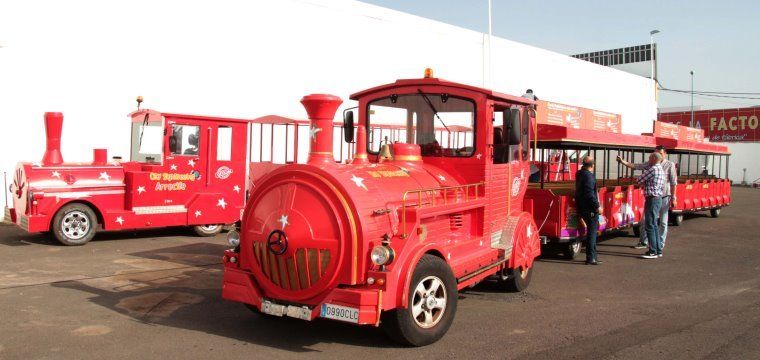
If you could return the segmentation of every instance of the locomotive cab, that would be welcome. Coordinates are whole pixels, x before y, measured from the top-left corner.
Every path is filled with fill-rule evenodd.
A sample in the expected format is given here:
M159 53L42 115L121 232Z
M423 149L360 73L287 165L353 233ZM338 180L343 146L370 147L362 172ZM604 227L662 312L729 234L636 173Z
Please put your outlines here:
M239 233L231 233L230 242L234 247L225 253L224 298L249 304L265 314L311 320L318 317L384 327L392 337L407 344L422 345L434 342L445 334L456 312L457 292L492 277L507 289L522 291L530 282L533 260L540 252L539 238L531 215L522 209L529 173L530 100L426 76L422 79L401 80L354 94L351 98L359 103L353 159L345 163L336 163L333 150L333 117L342 100L332 95L308 95L302 101L311 121L308 164L288 164L272 170L257 181L243 215ZM353 131L349 131L346 140L353 140ZM352 119L352 115L345 117L349 126Z

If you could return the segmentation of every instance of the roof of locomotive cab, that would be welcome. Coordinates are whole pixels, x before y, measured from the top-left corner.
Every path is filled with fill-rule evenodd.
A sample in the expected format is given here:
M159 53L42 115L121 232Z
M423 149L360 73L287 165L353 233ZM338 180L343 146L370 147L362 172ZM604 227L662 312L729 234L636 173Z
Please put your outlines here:
M616 133L604 131L587 129L579 129L565 126L549 124L537 124L538 134L536 138L539 147L544 148L556 147L565 148L599 148L654 149L657 144L655 138L651 136Z
M255 119L225 118L227 117L210 116L198 115L182 114L161 112L150 109L141 109L133 112L128 115L130 118L134 118L136 115L149 114L149 116L157 116L172 117L183 118L187 119L209 121L227 122L246 123L250 123L255 122Z
M510 95L483 88L454 82L438 78L419 78L415 79L401 79L397 80L393 83L386 84L378 86L355 93L350 96L351 101L367 95L394 88L420 86L438 86L456 88L481 93L493 99L514 103L526 105L533 105L537 102L522 97Z

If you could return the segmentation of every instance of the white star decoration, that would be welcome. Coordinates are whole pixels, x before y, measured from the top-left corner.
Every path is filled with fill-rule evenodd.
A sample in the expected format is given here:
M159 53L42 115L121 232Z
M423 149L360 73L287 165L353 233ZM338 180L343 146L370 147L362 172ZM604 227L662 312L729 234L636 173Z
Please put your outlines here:
M237 192L235 193L240 193L241 188L237 185L236 184L233 188L233 191Z
M174 171L178 170L177 169L177 165L175 164L171 164L170 169Z
M53 171L52 173L52 177L60 179L61 177L60 173L57 171Z
M368 190L365 184L363 183L364 179L356 176L357 175L352 175L352 177L353 178L349 179L355 183L357 187L364 188L362 189Z
M438 177L440 180L441 181L446 181L446 179L443 175L439 174Z
M482 154L478 153L477 155L476 153L476 157L479 161L482 157Z
M99 178L100 179L107 181L110 181L110 175L109 175L105 172L101 172Z
M124 221L122 217L120 217L120 216L116 218L115 222L120 223L118 224L123 225Z
M218 200L217 206L221 207L222 209L226 209L227 204L224 198L222 198Z
M196 218L201 216L202 214L203 213L199 210L196 210L194 214Z
M138 194L141 194L146 191L144 186L138 186L137 190Z
M188 165L192 167L196 166L195 165L195 161L192 159L191 158L188 162Z
M316 139L317 133L321 131L322 131L322 129L315 126L312 126L309 131L310 131L310 136L313 140Z
M281 229L284 229L288 224L288 216L283 214L278 221L281 225Z

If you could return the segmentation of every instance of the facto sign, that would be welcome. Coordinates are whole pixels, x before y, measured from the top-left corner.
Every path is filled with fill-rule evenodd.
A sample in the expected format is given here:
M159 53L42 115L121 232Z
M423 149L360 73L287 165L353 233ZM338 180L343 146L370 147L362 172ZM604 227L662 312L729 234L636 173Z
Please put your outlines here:
M695 111L693 115L694 122L694 126L705 130L705 137L713 142L753 142L760 141L760 108L741 108L737 109L726 109ZM688 112L660 113L657 119L662 122L683 125L690 125L693 113Z

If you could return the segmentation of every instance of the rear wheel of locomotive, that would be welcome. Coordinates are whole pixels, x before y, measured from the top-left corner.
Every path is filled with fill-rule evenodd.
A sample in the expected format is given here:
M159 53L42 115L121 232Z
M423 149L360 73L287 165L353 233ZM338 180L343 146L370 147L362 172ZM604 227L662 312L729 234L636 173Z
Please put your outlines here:
M504 289L511 292L521 292L527 289L530 283L532 275L532 267L525 269L521 268L517 269L505 269L500 272L498 280Z
M63 245L72 246L80 246L85 244L93 238L96 232L97 224L97 217L95 213L89 206L83 204L75 203L66 205L59 210L54 217L51 226L51 231L56 239Z
M383 314L382 328L393 339L401 343L413 346L423 346L435 342L445 335L452 323L456 312L458 293L456 285L456 280L448 264L438 257L431 255L424 255L417 264L409 288L407 308L400 308Z
M206 225L201 225L193 226L193 230L198 236L205 237L211 237L216 235L220 233L224 226L220 224L208 224Z
M713 208L715 209L711 209L710 212L711 217L715 218L719 217L721 210L720 208Z

